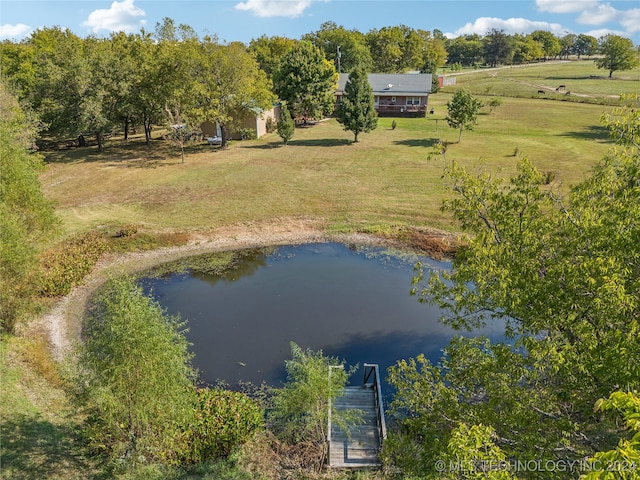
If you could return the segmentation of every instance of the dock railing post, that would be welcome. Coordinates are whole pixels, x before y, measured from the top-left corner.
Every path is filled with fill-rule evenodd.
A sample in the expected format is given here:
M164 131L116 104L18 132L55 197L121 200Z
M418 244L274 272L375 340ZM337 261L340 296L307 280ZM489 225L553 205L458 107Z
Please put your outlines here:
M342 365L329 365L328 370L328 408L327 431L327 463L331 466L330 450L332 434L332 382L331 375L332 377L332 370L335 368L339 368L343 369L345 367Z

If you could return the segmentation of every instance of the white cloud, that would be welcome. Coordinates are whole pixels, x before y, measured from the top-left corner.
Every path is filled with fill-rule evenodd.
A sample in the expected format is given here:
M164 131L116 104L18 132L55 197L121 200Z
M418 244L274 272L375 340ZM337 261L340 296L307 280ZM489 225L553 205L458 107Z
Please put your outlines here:
M601 1L598 0L536 0L536 5L539 11L553 13L571 13L582 12L586 9L592 9L597 7Z
M453 33L447 33L446 37L453 38L463 35L472 34L478 34L483 36L492 29L503 30L508 34L513 34L517 33L526 34L538 30L546 30L558 35L564 34L567 30L559 24L539 21L534 21L522 18L515 18L503 19L491 17L479 17L475 22L466 24Z
M597 39L610 34L619 36L624 37L630 37L629 33L623 31L603 28L604 29L599 29L583 32L587 35L593 36Z
M21 39L29 35L33 30L33 28L27 25L23 24L19 24L13 25L9 24L0 25L0 39Z
M621 17L622 12L619 11L607 4L603 4L591 9L585 9L579 16L576 21L581 24L594 25L602 25L609 22L615 21Z
M296 18L300 16L311 4L313 0L247 0L247 1L236 4L235 8L241 10L253 12L257 17L278 17L276 16Z
M620 19L620 22L627 32L634 33L640 31L640 9L631 9L624 12L624 17Z
M123 31L127 33L131 33L137 30L147 22L143 19L139 17L145 17L146 12L134 5L134 0L124 0L120 2L116 1L112 3L110 9L103 9L93 10L83 25L89 27L93 33L97 33L102 30L111 32L116 31Z

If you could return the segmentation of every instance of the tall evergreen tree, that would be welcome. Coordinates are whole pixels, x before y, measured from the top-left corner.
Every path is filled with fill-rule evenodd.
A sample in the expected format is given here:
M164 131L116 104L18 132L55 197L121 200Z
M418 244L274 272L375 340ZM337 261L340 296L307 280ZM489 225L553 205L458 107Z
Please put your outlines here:
M369 84L366 72L363 68L357 67L350 75L345 87L345 90L337 110L337 121L343 125L344 129L354 133L354 142L358 142L358 134L362 132L367 133L373 130L377 127L377 113L375 109L374 98L372 90Z
M293 119L285 103L281 105L280 113L277 126L277 133L282 139L285 145L287 144L289 140L293 137L295 126Z

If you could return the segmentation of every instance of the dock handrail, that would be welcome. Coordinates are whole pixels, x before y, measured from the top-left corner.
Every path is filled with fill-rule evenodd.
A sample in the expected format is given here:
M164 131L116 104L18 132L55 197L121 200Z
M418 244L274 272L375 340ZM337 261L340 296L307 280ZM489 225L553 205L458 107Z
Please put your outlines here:
M343 369L345 367L342 365L330 365L328 369L328 392L329 396L328 401L328 414L327 437L327 441L330 445L332 435L331 431L332 419L332 408L331 385L331 377L332 369L337 368Z
M364 363L364 374L363 385L367 385L370 377L373 373L373 384L375 403L376 411L378 422L378 429L380 444L381 446L387 435L385 417L381 391L381 386L379 372L379 364L372 364Z

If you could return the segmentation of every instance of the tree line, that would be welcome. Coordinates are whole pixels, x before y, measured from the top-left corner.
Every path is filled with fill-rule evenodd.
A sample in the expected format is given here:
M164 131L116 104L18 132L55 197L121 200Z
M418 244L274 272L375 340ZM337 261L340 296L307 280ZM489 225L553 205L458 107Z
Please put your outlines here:
M362 68L365 72L396 73L415 71L434 74L433 91L437 91L437 71L446 66L453 67L523 63L572 55L580 57L603 53L599 66L610 71L631 69L638 57L631 41L612 34L599 39L586 35L567 34L561 38L542 30L525 35L509 35L500 30L491 30L484 36L470 35L449 39L439 30L429 31L401 26L385 27L362 33L327 21L316 31L303 35L300 39L260 36L246 45L239 42L223 43L215 36L200 37L189 25L177 25L170 17L156 24L154 32L141 31L135 34L113 33L107 38L80 38L67 29L56 27L39 29L21 43L3 41L0 52L4 76L19 100L38 116L44 128L43 133L52 137L94 135L100 151L103 146L104 135L115 129L123 131L126 139L131 127L142 128L148 144L153 125L174 125L177 137L186 133L179 125L194 127L207 120L220 125L223 147L241 115L271 108L275 100L287 101L291 115L316 118L332 112L336 74Z

